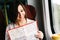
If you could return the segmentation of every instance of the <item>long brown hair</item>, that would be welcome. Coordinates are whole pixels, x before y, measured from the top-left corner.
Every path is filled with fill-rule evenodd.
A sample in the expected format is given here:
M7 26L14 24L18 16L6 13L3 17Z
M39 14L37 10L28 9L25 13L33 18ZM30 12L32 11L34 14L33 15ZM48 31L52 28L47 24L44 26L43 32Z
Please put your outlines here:
M11 2L9 10L8 17L11 21L11 22L15 23L15 22L17 19L18 13L18 9L17 9L20 4L23 8L25 12L25 20L27 17L27 11L25 7L25 5L23 5L20 1L16 1L12 3Z

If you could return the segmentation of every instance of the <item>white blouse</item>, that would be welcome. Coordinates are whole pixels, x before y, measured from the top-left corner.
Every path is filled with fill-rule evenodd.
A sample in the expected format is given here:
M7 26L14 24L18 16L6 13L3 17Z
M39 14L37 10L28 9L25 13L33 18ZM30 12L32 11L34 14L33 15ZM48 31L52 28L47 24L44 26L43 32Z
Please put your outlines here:
M11 29L15 28L15 24L12 23L8 25L6 29L5 40L10 40L10 37L9 39L7 31ZM33 22L34 20L27 19L27 23Z

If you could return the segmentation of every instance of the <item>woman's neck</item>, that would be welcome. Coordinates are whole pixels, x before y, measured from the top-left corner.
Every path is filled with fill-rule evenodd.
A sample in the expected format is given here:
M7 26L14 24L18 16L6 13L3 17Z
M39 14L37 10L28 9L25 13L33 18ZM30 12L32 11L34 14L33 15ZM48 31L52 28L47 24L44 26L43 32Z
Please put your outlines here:
M21 24L26 23L26 19L24 19L26 18L22 19L18 22L21 23L23 23Z
M27 23L26 19L24 18L25 19L21 19L21 20L16 22L17 25L20 26L21 26Z

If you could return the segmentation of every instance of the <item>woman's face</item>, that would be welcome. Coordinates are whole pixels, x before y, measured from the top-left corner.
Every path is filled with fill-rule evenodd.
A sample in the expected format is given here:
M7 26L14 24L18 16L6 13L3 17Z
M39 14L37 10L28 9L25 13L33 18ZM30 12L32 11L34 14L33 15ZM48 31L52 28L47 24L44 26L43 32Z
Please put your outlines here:
M25 11L21 5L18 5L18 19L25 18Z

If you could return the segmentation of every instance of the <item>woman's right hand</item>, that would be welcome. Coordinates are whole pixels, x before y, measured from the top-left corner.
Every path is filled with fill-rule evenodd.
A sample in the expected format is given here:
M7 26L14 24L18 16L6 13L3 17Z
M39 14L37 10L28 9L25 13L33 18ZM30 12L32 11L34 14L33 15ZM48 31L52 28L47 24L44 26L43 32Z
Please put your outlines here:
M40 31L39 30L35 36L40 39L43 39L44 36L42 32Z

